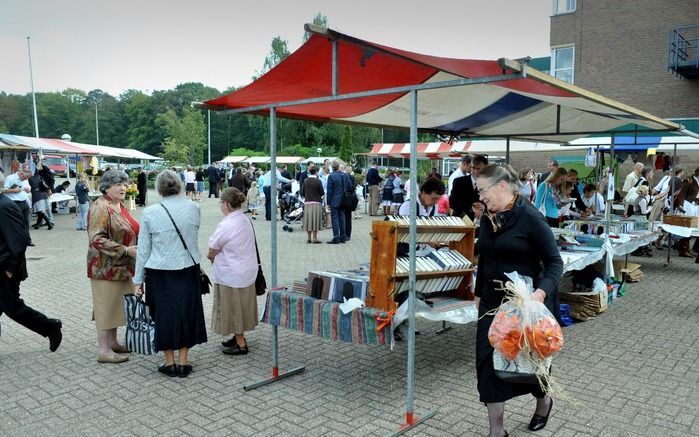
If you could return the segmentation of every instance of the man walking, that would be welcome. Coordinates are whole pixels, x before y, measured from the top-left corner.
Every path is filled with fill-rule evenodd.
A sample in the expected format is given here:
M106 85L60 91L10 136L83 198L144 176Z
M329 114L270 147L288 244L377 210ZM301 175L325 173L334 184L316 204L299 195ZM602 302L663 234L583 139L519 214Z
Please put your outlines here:
M259 183L264 193L265 199L265 215L266 221L271 221L271 213L272 207L276 208L276 199L274 202L271 198L271 181L272 175L271 170L260 177L261 184ZM292 181L282 176L280 171L277 167L276 172L277 187L278 189L281 183L288 183Z
M26 181L32 176L26 163L19 168L17 172L8 176L4 181L4 193L8 199L16 204L19 209L28 234L30 217L29 196L27 194L31 192L31 188ZM29 236L27 245L34 246L34 244Z
M0 247L0 275L2 279L0 283L0 316L4 313L13 320L31 330L49 339L49 347L52 352L57 350L62 340L61 321L57 319L49 319L43 314L26 305L20 297L19 283L28 277L27 273L25 253L29 242L29 233L23 216L18 205L3 194L0 194ZM0 173L0 183L4 183L4 178Z
M340 163L335 160L332 164L332 172L328 177L326 196L327 196L327 202L331 209L331 220L332 224L333 238L328 244L336 244L345 243L347 239L346 230L346 223L345 208L343 204L343 198L345 190L349 187L350 183L348 175L340 170Z
M220 178L219 172L217 167L212 163L207 170L209 185L209 193L208 198L211 198L212 195L218 198L218 185Z
M378 163L374 160L367 172L366 179L369 195L369 212L370 216L378 216L379 189L379 185L383 180L380 176L378 172Z

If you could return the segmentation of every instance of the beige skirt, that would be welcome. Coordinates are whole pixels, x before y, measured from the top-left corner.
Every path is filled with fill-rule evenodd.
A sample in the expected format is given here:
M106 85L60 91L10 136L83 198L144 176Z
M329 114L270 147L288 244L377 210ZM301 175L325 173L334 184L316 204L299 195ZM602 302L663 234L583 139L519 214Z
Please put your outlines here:
M317 231L321 230L323 225L322 220L322 212L323 206L320 204L306 204L304 206L303 229L306 231Z
M234 288L219 284L214 284L213 298L212 331L220 335L241 334L252 330L257 326L259 319L257 305L257 299L254 283L249 286L244 288Z
M90 279L93 301L93 315L97 330L107 330L126 325L124 310L124 303L123 296L133 292L132 282L130 280L116 281Z

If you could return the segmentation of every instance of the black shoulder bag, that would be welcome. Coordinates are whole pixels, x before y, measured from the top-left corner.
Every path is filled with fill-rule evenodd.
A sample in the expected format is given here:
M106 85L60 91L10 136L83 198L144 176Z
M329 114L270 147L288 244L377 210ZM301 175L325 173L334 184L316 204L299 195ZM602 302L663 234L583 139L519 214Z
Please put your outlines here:
M209 278L206 274L201 268L200 264L197 264L188 248L182 235L174 220L166 207L161 203L161 205L166 212L168 216L173 224L182 244L192 260L199 268L199 286L201 294L208 294L210 291L211 282Z
M254 228L251 221L251 226L253 230L253 234L255 242L256 253L257 257L258 269L257 276L255 282L255 287L256 295L260 296L264 294L267 287L266 280L263 273L259 251L255 233Z

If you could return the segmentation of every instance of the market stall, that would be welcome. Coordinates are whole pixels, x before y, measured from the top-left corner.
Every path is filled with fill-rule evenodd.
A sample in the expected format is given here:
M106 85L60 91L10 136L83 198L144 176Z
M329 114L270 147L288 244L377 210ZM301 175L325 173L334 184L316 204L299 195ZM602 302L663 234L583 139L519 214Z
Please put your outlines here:
M251 84L237 91L197 105L201 108L229 113L255 113L269 115L271 166L276 166L276 116L410 129L410 192L417 192L417 131L467 136L473 135L542 141L564 142L592 132L605 132L631 123L646 129L664 131L681 129L679 125L592 93L532 69L524 63L511 60L485 61L450 59L414 53L369 42L313 25L306 25L311 36L304 45L274 68ZM414 411L414 363L415 347L417 210L412 202L408 229L409 265L407 395L405 422L394 435L402 434L435 414L434 410L418 417ZM255 385L255 387L277 381L289 375L278 371L278 325L272 325L272 377ZM272 208L271 239L272 251L271 286L277 287L277 254L276 211ZM276 173L272 172L272 197L276 197Z

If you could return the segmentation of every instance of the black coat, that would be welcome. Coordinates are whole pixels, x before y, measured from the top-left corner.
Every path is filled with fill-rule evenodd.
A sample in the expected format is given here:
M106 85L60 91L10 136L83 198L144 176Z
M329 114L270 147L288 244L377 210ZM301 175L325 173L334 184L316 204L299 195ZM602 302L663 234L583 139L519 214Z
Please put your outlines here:
M471 175L465 175L454 180L451 193L449 197L449 206L452 208L454 216L462 217L466 214L472 221L475 215L472 210L472 206L475 202L479 202L479 196L477 191L473 184Z
M27 274L25 253L30 236L25 224L23 215L18 206L4 195L0 193L0 277L5 280L5 271L10 271L13 275L13 280L20 282L27 278Z
M493 348L488 341L488 332L494 316L485 314L501 305L505 292L498 289L498 285L495 281L507 281L506 273L516 271L521 275L533 278L534 288L542 288L548 294L545 303L554 316L560 321L558 286L563 270L563 264L553 235L544 217L528 202L519 195L512 209L496 215L495 220L502 224L498 231L494 231L491 221L488 217L482 217L478 243L479 253L478 274L476 280L475 293L480 299L476 339L476 363L478 379L478 387L481 402L503 402L516 396L530 393L538 397L544 396L539 386L504 382L495 375L492 362Z
M138 173L137 178L137 182L138 192L142 192L146 191L147 187L147 178L146 173L142 171L142 172Z

